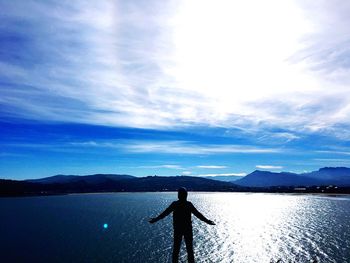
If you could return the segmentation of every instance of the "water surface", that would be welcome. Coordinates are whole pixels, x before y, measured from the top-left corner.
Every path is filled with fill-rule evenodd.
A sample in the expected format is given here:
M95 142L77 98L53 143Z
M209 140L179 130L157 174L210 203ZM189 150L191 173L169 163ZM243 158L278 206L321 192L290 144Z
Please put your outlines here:
M109 194L90 194L38 197L12 198L0 198L0 248L1 262L141 262L170 262L172 247L172 227L171 216L153 225L148 223L148 218L157 215L176 198L176 193L113 193ZM309 262L316 259L320 262L350 262L350 198L306 195L293 195L245 193L189 193L189 200L205 215L216 222L217 226L210 226L193 217L194 233L194 246L196 262L257 262L261 263L275 261L281 259L285 262ZM181 255L181 262L187 262L183 244Z

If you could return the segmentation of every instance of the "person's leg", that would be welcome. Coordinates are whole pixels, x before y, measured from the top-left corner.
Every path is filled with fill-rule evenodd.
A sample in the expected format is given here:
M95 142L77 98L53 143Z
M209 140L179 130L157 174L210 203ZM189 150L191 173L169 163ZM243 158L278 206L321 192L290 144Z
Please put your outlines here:
M193 243L193 236L192 229L190 230L185 232L184 236L185 240L186 247L188 256L188 263L192 263L196 262L194 260Z
M173 249L172 262L174 263L178 263L178 261L180 249L182 238L182 233L180 233L176 231L174 231L174 238Z

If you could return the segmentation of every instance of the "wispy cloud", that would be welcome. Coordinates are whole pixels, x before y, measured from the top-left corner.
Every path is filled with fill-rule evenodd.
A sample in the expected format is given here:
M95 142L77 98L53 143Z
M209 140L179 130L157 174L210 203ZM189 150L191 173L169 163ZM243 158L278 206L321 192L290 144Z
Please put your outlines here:
M350 159L343 159L327 158L314 158L313 160L325 163L327 164L332 163L350 163Z
M114 142L98 142L94 141L80 142L73 142L70 144L75 146L90 147L99 147L120 149L121 150L132 153L152 153L175 154L205 154L228 154L232 153L253 154L258 154L277 153L281 150L277 148L265 148L246 145L235 145L225 144L221 145L215 144L199 144L194 142L184 141L151 141L121 140Z
M240 177L245 176L248 174L246 173L211 173L209 174L199 174L195 176L198 176L203 177L218 176L225 176Z
M331 150L330 150L319 150L315 152L320 153L331 154L342 155L350 155L350 150L348 151Z
M260 142L263 142L275 144L285 144L296 140L301 139L301 136L294 134L296 133L288 132L279 132L277 131L273 132L267 131L262 131L264 132L259 132L259 134L263 134L256 139Z
M157 165L141 166L137 167L140 168L161 168L172 169L178 170L182 170L186 169L184 168L183 167L179 165L169 164L165 164L161 165Z
M180 154L227 154L232 153L253 154L276 153L280 151L279 149L269 148L263 148L251 146L239 145L199 145L193 142L175 141L166 141L160 142L132 142L124 145L124 149L127 151L137 153L157 153Z
M261 169L281 169L284 167L282 166L268 165L256 165L256 168Z
M227 168L227 166L217 165L200 165L196 166L197 168L206 169L222 169Z
M122 140L94 141L94 140L79 142L42 143L6 143L1 145L10 147L31 148L40 148L48 150L52 150L73 151L77 149L81 150L85 148L90 150L96 148L113 149L118 152L133 153L146 153L169 154L201 155L222 154L232 154L236 153L245 154L268 154L281 152L281 149L277 148L268 148L245 145L215 144L201 144L196 142L186 141L158 141L136 140ZM196 168L213 169L223 169L227 166L203 165ZM173 164L156 165L155 167L172 168L179 168L181 167ZM282 150L285 152L288 150L284 149Z
M136 127L166 129L202 125L209 127L234 127L259 132L268 127L275 127L290 131L277 134L276 139L287 142L298 139L297 133L318 133L336 137L342 140L348 139L347 128L350 124L350 81L349 50L350 5L343 1L315 3L306 3L295 0L283 4L276 1L265 1L252 10L250 1L222 1L220 5L213 1L185 1L181 2L165 1L89 1L78 0L68 2L56 1L44 2L14 0L1 2L0 46L1 116L22 117L30 119ZM134 147L134 151L145 151L148 146ZM211 152L222 152L212 147Z

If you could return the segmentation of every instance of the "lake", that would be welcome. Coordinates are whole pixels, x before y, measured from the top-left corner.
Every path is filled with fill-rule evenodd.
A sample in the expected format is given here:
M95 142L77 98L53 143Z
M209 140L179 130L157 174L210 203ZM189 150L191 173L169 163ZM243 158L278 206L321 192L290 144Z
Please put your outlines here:
M147 222L149 218L158 214L177 198L176 193L108 193L104 194L83 194L41 197L0 198L0 262L128 262L132 263L145 262L171 262L172 242L172 220L171 216L152 225ZM190 192L188 199L208 218L216 222L216 226L207 225L193 216L194 238L194 247L196 262L260 262L276 262L279 258L285 262L309 262L314 259L320 262L350 262L350 197L346 196L328 197L330 196L245 193L198 193ZM179 262L188 262L183 242Z

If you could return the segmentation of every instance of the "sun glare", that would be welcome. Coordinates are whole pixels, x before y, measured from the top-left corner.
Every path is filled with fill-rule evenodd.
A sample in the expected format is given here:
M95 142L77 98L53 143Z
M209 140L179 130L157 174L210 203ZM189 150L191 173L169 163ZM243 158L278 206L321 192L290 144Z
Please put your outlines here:
M246 102L275 95L291 92L312 90L315 86L314 80L304 74L304 65L291 63L290 59L297 51L303 49L302 38L312 28L296 5L291 1L231 1L227 0L215 1L201 1L184 1L173 21L174 27L174 50L175 67L169 69L177 81L180 88L197 92L206 97L214 98L219 105L215 105L215 109L225 112L231 112L237 110L235 105Z

